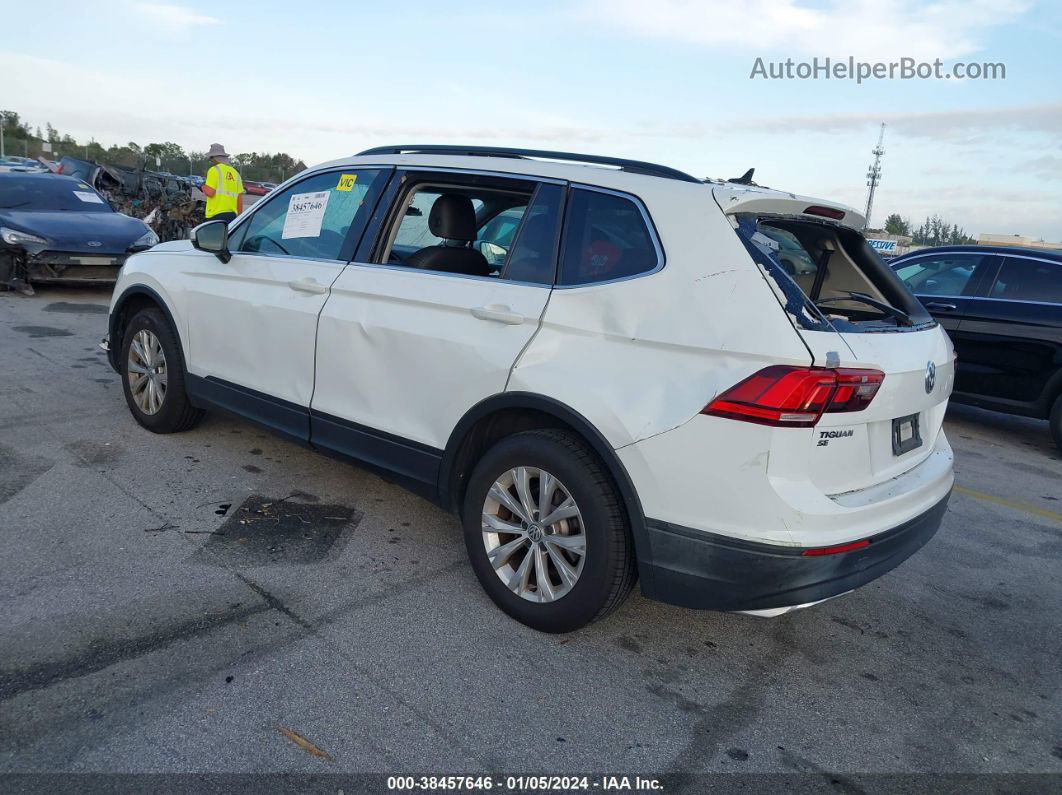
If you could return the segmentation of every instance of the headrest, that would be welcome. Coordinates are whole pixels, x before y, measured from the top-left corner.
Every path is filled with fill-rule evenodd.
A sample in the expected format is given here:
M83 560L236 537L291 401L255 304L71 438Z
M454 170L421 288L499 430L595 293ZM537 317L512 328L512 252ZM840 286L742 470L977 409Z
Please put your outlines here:
M437 237L449 240L470 241L475 240L477 234L475 210L471 199L463 195L450 193L439 196L433 204L429 215L428 224L430 232Z

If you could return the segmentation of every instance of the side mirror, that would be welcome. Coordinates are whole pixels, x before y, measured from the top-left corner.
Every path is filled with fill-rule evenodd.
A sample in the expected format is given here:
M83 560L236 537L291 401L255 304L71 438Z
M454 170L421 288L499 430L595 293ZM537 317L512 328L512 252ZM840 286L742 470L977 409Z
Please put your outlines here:
M477 251L478 249L490 265L494 266L503 264L508 253L505 248L495 243L488 241L478 241L474 244Z
M226 263L231 259L231 254L228 248L228 229L227 222L218 220L205 222L194 229L192 235L193 246L197 249L215 254L221 262Z

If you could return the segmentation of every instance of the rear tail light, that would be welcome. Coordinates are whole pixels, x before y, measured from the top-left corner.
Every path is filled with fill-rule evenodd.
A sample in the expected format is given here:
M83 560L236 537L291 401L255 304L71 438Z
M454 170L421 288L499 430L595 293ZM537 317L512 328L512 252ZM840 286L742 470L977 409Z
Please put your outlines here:
M701 413L772 426L787 427L813 427L824 413L861 411L870 404L884 379L884 373L874 369L797 367L777 365L762 369L716 397Z

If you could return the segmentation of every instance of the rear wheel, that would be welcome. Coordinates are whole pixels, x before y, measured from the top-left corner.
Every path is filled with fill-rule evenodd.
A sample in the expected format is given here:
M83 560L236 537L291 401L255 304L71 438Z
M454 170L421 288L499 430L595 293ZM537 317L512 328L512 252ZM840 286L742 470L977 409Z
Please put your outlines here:
M185 375L176 336L162 313L157 308L145 308L136 314L127 325L123 338L121 358L124 394L131 413L139 424L156 433L171 433L190 429L200 421L204 412L191 405L185 390Z
M1049 417L1050 427L1052 435L1057 446L1062 450L1062 393L1056 399Z
M568 632L605 617L624 601L637 578L627 519L614 483L600 461L574 435L554 429L519 433L501 440L484 455L470 477L463 512L466 545L474 571L493 602L515 619L542 632Z

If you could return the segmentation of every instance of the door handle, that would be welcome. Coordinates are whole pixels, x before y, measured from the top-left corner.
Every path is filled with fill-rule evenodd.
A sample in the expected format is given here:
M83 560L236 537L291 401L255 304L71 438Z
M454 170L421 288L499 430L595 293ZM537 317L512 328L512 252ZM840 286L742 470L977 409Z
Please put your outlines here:
M956 311L957 307L955 304L940 302L929 302L925 304L926 309L931 311L948 312Z
M521 325L525 320L525 316L511 311L507 305L495 304L488 305L471 309L471 313L476 317L480 319L503 323L509 325Z
M320 295L328 292L328 286L319 283L315 280L309 277L302 279L289 281L288 286L292 289L301 292Z

